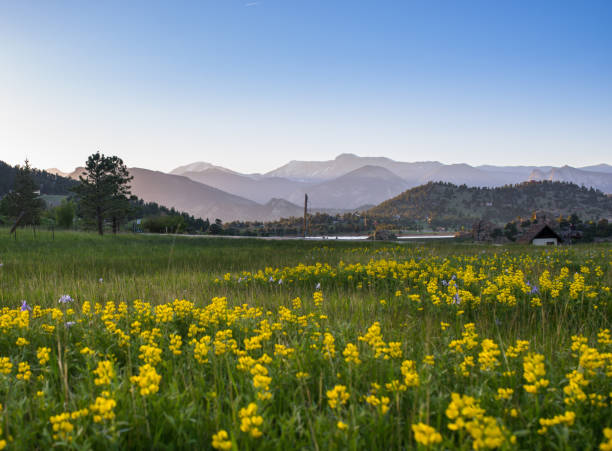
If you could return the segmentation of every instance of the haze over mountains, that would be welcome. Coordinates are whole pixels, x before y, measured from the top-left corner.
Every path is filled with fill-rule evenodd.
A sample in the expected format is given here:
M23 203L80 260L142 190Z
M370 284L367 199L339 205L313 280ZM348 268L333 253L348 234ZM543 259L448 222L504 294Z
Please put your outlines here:
M465 164L443 164L435 161L417 162L399 162L383 157L361 157L351 154L342 154L331 161L292 161L265 174L243 174L207 162L198 162L178 167L166 173L139 168L129 168L133 177L132 192L146 201L151 201L188 212L193 215L211 219L263 221L302 215L304 194L308 194L310 211L329 209L339 211L364 209L392 198L410 188L432 181L450 182L458 185L494 187L534 180L564 181L598 189L606 193L612 193L612 166L604 164L580 168L541 166L497 166L485 165L476 167ZM83 168L78 168L68 176L76 178ZM57 168L48 171L64 175Z

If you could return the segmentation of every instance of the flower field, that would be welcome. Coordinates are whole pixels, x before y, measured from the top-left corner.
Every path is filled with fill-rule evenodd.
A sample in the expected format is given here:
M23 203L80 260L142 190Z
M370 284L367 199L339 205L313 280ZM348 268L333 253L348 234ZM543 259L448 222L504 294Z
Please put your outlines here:
M0 238L0 449L74 448L183 449L612 449L612 248L606 245L551 249L440 244L332 244L182 239L61 236L55 241L13 242Z

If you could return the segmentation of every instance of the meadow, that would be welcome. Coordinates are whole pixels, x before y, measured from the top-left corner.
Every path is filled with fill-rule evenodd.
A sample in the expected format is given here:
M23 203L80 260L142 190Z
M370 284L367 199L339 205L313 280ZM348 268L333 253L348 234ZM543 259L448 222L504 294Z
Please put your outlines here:
M0 229L0 449L282 449L612 449L612 246L586 245L559 248L505 247L435 242L399 243L271 241L131 235L105 236L73 232L20 232L16 241Z

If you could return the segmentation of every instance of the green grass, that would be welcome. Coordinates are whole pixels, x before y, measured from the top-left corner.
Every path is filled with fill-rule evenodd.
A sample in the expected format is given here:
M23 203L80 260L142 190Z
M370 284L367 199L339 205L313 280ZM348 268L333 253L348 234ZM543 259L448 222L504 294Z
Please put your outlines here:
M491 444L520 449L596 449L603 440L603 429L612 427L612 346L599 331L609 329L612 315L612 248L605 244L558 249L515 246L504 247L446 243L372 243L281 241L129 235L107 236L73 232L19 231L17 242L0 229L0 306L0 359L7 356L12 366L6 375L0 369L1 439L16 449L35 449L53 446L73 448L210 449L213 434L225 430L234 449L408 449L419 446L411 425L421 422L433 426L441 435L440 448L471 449L485 422L493 421ZM543 355L547 386L532 395L525 390L524 366L526 351L514 358L507 350L519 339L529 341L529 352ZM452 420L446 413L453 392L474 397L484 411L465 429L451 431ZM161 379L158 392L144 397L131 379L145 365L144 354L162 352L151 364ZM263 437L254 437L241 429L240 411L255 402ZM68 421L73 428L65 437L53 432L50 417L87 408L86 415ZM411 361L420 383L397 393L384 387L393 380L405 383L404 361ZM236 368L245 355L259 361L269 386L254 384L254 373ZM565 390L572 370L585 376L584 399L573 401ZM98 398L114 400L113 416L96 423L91 407ZM576 414L572 424L558 424L539 434L540 420L568 412ZM96 386L92 370L108 359L116 372L107 383ZM346 404L331 408L328 393L339 384L351 394ZM383 343L378 349L361 339L375 322L380 325ZM485 338L495 343L492 368L481 369ZM472 322L477 333L456 353L449 344L461 337ZM33 310L26 327L19 319L21 300L44 308ZM357 347L361 364L346 362L343 352L349 342ZM558 297L541 285L540 277L547 270L559 290ZM29 362L32 374L29 380L17 379L19 363ZM181 336L181 355L174 355L169 345L173 336ZM497 388L513 388L510 400L496 400ZM50 348L49 362L39 363L37 349ZM314 304L313 295L319 282L324 299L320 307ZM400 342L401 357L391 355L390 342ZM62 294L71 295L75 302L60 306L57 301ZM388 413L371 404L389 398ZM523 282L539 285L540 293L530 294ZM454 301L453 275L460 290L460 303ZM334 356L324 339L326 332L333 336ZM465 271L470 266L481 279L472 281ZM206 352L199 362L194 338ZM276 344L294 350L284 358ZM588 347L578 345L573 336L585 337ZM30 342L24 346L15 345L20 336ZM96 352L91 357L80 352L86 347ZM173 303L174 299L185 299L193 304ZM423 360L433 354L433 367ZM300 372L308 373L306 380L295 377ZM347 430L338 429L338 420L346 424ZM147 306L132 302L137 299L151 303ZM573 275L582 271L583 283ZM148 336L156 327L160 336ZM301 308L293 302L300 296Z

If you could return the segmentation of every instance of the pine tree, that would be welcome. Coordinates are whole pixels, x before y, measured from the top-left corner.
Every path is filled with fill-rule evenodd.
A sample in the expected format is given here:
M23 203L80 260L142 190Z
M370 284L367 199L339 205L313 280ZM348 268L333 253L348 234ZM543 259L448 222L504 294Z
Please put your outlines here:
M116 232L119 220L125 216L128 203L127 199L130 195L129 181L133 180L122 160L116 156L106 156L97 152L89 157L86 164L84 175L79 176L80 184L73 189L80 201L80 212L88 219L95 221L98 233L103 236L104 228L104 219L113 219L113 231Z
M44 202L40 197L40 192L33 178L33 173L27 159L24 166L16 166L17 171L12 191L6 196L5 203L8 215L13 218L18 218L23 214L21 218L20 224L27 225L32 225L39 224L41 213L44 207Z

